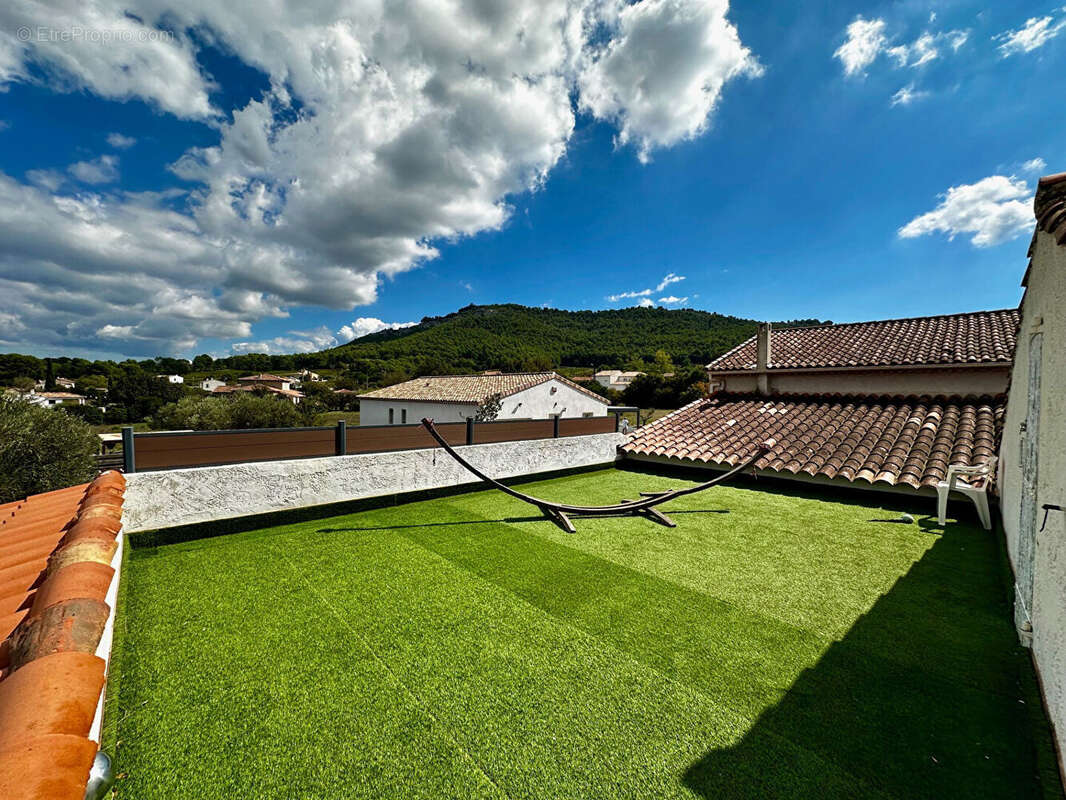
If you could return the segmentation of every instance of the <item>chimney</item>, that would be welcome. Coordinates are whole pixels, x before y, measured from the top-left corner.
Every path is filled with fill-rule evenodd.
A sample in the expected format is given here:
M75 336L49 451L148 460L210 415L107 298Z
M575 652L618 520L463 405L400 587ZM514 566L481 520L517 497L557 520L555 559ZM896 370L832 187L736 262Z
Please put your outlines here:
M771 323L767 322L759 325L756 341L757 354L756 367L758 392L763 395L769 394L769 376L767 371L772 360L771 341L772 327Z

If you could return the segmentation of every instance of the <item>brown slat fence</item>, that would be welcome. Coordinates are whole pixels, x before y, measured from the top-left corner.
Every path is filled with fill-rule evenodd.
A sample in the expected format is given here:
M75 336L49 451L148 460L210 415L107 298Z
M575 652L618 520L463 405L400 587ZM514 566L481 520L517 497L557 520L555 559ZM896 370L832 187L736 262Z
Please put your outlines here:
M157 470L262 461L282 460L427 448L437 445L420 424L348 427L341 421L337 426L279 429L135 433L132 428L123 428L123 467L126 472ZM577 436L612 432L617 429L617 416L484 422L441 423L436 427L450 444L461 445Z

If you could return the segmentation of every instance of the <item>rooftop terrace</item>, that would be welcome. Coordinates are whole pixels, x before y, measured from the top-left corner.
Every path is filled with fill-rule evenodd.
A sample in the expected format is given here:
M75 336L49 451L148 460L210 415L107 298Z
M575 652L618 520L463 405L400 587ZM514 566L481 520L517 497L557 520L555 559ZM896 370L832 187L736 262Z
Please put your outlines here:
M631 518L584 519L576 535L567 535L527 506L496 492L480 492L169 546L133 549L124 571L104 744L117 755L118 798L351 797L1023 797L1060 794L1049 737L1026 654L1016 646L1003 587L1003 564L995 538L972 525L892 524L899 512L878 507L883 500L723 487L669 504L676 530ZM539 496L594 504L678 484L679 480L620 471L601 471L527 486Z

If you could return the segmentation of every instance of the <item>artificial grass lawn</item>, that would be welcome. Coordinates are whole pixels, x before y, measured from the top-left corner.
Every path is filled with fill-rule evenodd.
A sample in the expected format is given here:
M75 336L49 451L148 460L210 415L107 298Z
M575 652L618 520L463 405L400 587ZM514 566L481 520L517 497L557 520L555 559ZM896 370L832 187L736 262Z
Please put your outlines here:
M633 518L578 519L574 536L537 517L534 509L497 492L481 492L130 553L125 567L105 742L117 756L118 798L771 797L1061 797L1026 653L1014 644L996 537L971 525L934 526L929 498L918 501L919 525L893 524L875 496L838 498L725 486L669 503L676 530ZM591 505L683 482L615 470L524 486L536 495Z

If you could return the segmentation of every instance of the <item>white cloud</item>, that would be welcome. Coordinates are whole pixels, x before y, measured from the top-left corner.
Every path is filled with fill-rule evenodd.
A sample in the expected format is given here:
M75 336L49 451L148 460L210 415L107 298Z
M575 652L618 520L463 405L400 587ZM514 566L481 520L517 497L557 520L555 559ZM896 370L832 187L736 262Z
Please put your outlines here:
M942 196L940 204L933 210L917 217L899 229L898 234L901 238L914 238L939 232L948 234L951 239L960 234L972 234L971 243L978 247L993 246L1012 239L1033 227L1032 193L1026 182L1012 176L994 175L972 184L952 187Z
M955 54L968 40L970 31L957 29L933 33L926 30L912 42L893 45L886 33L886 22L882 19L866 20L859 15L845 30L846 40L833 54L841 61L846 76L865 75L865 71L883 53L894 61L897 68L917 68L941 57L941 49L946 45Z
M1037 157L1025 162L1022 166L1022 170L1026 172L1039 172L1044 171L1047 165L1044 159L1040 157Z
M906 106L918 100L923 99L929 95L929 91L915 90L915 85L912 83L907 86L903 87L892 96L890 103L893 106L901 105Z
M77 179L85 183L94 184L102 184L115 182L119 179L118 164L118 157L111 155L102 155L96 159L74 163L68 167L68 172Z
M645 297L638 302L638 307L654 307L656 303L649 298Z
M611 302L616 302L620 300L644 297L652 294L652 289L642 289L644 290L626 291L615 294L609 295L606 299Z
M681 297L674 296L670 296L660 297L658 301L660 304L667 305L672 305L683 304L689 300L689 296Z
M846 41L832 54L842 62L846 76L863 74L887 45L885 34L886 22L882 19L867 20L858 15L855 20L849 24L846 30Z
M379 319L360 317L350 324L342 327L337 333L341 340L345 342L385 330L396 330L416 326L419 322L399 322L387 323Z
M654 293L662 292L667 286L685 280L686 276L679 276L672 272L664 276L654 289L649 288L625 291L606 296L606 300L610 302L616 302L626 299L646 298L650 296ZM643 301L640 305L646 305Z
M127 136L117 132L112 132L106 137L107 143L111 146L118 149L127 149L136 144L136 138Z
M748 48L742 44L736 28L727 20L728 0L647 0L632 4L618 0L609 0L601 5L598 21L611 35L604 45L587 48L579 78L580 105L598 118L613 121L619 126L618 143L635 143L641 160L646 162L652 149L699 136L705 128L727 82L736 77L761 75L763 70Z
M1020 28L1002 33L992 38L1000 43L999 49L1003 57L1030 52L1041 47L1060 33L1066 26L1066 18L1055 21L1052 16L1038 17L1031 18Z
M662 279L655 289L656 292L660 292L670 285L685 280L685 276L679 276L672 272L670 272Z
M240 354L254 353L277 354L314 352L336 346L339 342L324 325L316 329L307 331L290 331L288 336L280 336L267 340L258 341L236 342L231 346L232 352Z
M106 324L131 331L122 345L142 350L187 348L204 336L249 341L250 325L296 304L346 309L375 301L381 280L438 256L435 244L501 228L512 213L507 197L538 188L568 148L578 107L619 127L619 142L632 142L639 155L696 135L708 125L727 80L759 69L727 17L727 0L550 0L504 4L426 0L365 6L357 0L312 4L279 0L266 11L255 0L89 0L52 6L16 0L0 5L0 31L22 27L122 31L137 42L129 47L90 42L16 41L0 34L0 82L37 81L61 91L81 90L111 99L140 99L173 116L205 120L218 131L213 145L189 148L171 167L186 184L185 193L78 192L55 171L35 170L28 184L0 174L0 293L13 304L32 304L30 331L37 345L96 345ZM196 41L206 37L268 77L271 89L236 108L212 108L211 80L198 65ZM113 155L75 164L70 174L101 187L119 164Z

